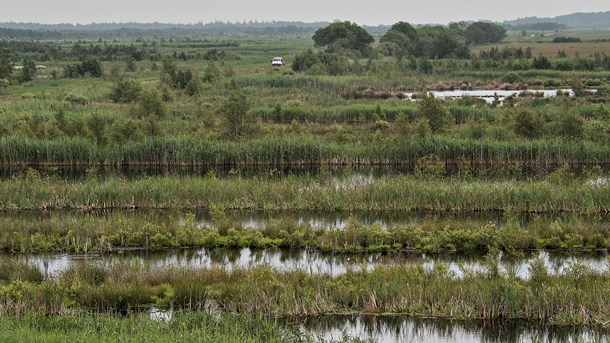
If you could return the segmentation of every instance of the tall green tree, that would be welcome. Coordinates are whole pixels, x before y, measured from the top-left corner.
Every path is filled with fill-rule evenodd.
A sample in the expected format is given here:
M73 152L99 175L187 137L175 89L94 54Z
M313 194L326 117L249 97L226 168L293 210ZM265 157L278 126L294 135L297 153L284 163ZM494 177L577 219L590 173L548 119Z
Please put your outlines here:
M353 50L365 54L370 45L374 42L374 38L363 28L354 23L347 21L334 23L319 29L313 34L314 46L319 47L325 47L330 52L338 52L344 50Z
M500 41L506 37L506 30L501 26L493 23L483 22L477 22L470 24L464 29L463 33L465 37L467 44L481 44L496 43Z
M28 58L27 58L23 60L23 65L21 70L21 74L19 76L19 81L22 82L28 82L33 80L36 74L36 67L35 63L32 59Z
M8 49L0 48L0 79L8 79L10 76L13 70L12 55L12 51Z
M412 55L416 54L418 36L417 31L413 26L408 23L400 21L392 26L380 39L380 43L387 48L392 49L392 44L395 44L396 51L392 53L400 56L405 55Z

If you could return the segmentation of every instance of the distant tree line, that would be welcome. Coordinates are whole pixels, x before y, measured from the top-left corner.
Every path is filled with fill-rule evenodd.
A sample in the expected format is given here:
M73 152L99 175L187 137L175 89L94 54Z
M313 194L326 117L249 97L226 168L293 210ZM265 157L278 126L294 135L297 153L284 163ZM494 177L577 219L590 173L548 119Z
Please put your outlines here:
M556 37L553 39L553 43L581 43L582 41L580 38L576 37Z
M470 54L469 45L476 45L500 42L506 35L505 29L501 26L496 24L483 22L467 23L463 22L457 23L452 23L448 26L424 26L417 29L407 22L397 22L381 37L379 49L384 55L401 56L409 56L433 58L445 58L449 57L468 58Z
M554 22L540 22L538 23L534 23L515 25L503 25L508 30L519 31L523 30L532 31L549 31L562 30L567 28L566 25Z

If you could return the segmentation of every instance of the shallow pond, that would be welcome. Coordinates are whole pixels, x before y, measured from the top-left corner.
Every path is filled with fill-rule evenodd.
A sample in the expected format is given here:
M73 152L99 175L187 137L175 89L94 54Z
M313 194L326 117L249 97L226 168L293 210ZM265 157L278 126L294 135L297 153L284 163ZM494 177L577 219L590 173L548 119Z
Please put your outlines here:
M343 274L348 270L371 270L376 267L389 267L398 265L421 266L426 270L431 271L439 261L445 264L454 277L462 277L466 273L486 270L483 256L453 255L428 255L421 253L405 253L390 255L375 254L343 255L325 254L317 251L268 249L264 250L238 249L219 249L187 249L154 251L134 250L108 255L82 255L48 254L20 255L11 257L33 263L48 277L56 277L60 272L81 261L88 261L108 265L123 263L144 265L154 267L177 267L198 269L216 267L231 269L235 268L268 267L282 271L299 270L311 274L327 274L335 276ZM505 275L512 275L524 279L529 277L529 266L533 259L540 257L551 274L564 273L577 266L583 266L600 272L608 270L608 253L566 254L551 252L541 252L521 257L502 256L500 263L500 272Z

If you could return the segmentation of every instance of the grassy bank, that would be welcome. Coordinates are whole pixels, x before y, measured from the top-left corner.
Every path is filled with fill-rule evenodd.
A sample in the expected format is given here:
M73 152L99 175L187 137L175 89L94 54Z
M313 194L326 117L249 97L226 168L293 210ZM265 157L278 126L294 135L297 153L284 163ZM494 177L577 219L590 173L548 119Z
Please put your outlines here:
M382 228L380 224L364 225L354 217L349 217L346 228L333 228L326 230L318 230L307 224L299 224L289 215L270 220L263 229L244 228L240 222L216 208L212 213L213 227L201 227L193 215L189 214L144 212L134 214L120 212L103 215L77 213L66 215L54 215L48 218L39 218L28 215L7 215L0 218L0 250L21 253L58 251L76 253L106 253L121 249L134 248L155 249L189 247L265 248L278 247L285 249L311 249L333 253L382 253L408 251L422 251L428 253L455 252L471 253L487 251L488 247L495 246L507 251L528 251L534 249L605 250L610 247L610 225L603 220L594 218L536 219L523 227L513 218L509 217L505 223L498 223L470 220L435 219L415 220L409 223Z
M147 314L140 314L122 317L105 314L86 314L58 316L46 316L42 314L30 314L19 317L0 317L0 342L39 342L43 343L60 342L164 342L180 340L186 342L225 342L229 343L252 342L301 342L300 338L282 327L274 325L268 321L255 316L235 315L227 314L220 318L215 318L210 315L193 312L187 313L175 313L170 323L149 320Z
M580 164L609 164L610 148L606 145L594 142L553 140L514 140L506 141L471 139L461 139L439 136L425 138L393 139L382 139L374 144L365 143L357 144L352 142L342 143L310 136L296 136L285 138L269 136L257 139L239 141L207 140L188 138L154 138L117 145L97 145L85 139L67 138L48 141L23 138L4 138L0 140L0 163L4 166L44 165L51 166L202 166L225 165L327 165L414 164L422 157L433 155L449 163L467 162L475 168L491 165L502 167L512 164L529 164L542 166L567 163Z
M83 210L133 208L158 209L208 209L213 208L297 211L296 210L357 211L361 210L410 211L426 210L435 211L505 211L545 213L571 212L578 213L607 213L610 209L610 184L595 185L585 181L559 179L546 181L480 181L456 178L436 179L402 176L371 181L347 181L319 180L307 177L288 177L280 180L231 178L227 179L170 176L164 177L147 177L130 181L112 176L101 183L95 178L73 182L50 177L41 177L36 173L28 173L22 177L0 181L0 208L7 210L46 209L79 209Z
M437 263L433 271L425 271L423 266L399 266L370 270L349 271L341 276L313 275L298 271L277 272L269 268L254 268L245 270L160 268L150 268L139 265L119 265L107 267L83 263L71 267L55 280L40 281L30 276L22 276L25 265L14 268L17 272L2 276L0 286L0 308L4 314L20 314L32 311L54 314L66 313L74 308L95 310L105 312L128 312L153 305L178 309L202 309L211 301L222 311L230 313L254 314L259 313L274 317L357 313L374 314L403 314L416 317L434 317L466 319L538 320L550 324L608 326L610 306L606 300L610 295L610 274L591 271L577 264L563 275L550 275L541 259L530 263L531 277L527 281L498 274L497 260L488 256L488 268L482 272L470 271L462 278L455 278L443 263Z

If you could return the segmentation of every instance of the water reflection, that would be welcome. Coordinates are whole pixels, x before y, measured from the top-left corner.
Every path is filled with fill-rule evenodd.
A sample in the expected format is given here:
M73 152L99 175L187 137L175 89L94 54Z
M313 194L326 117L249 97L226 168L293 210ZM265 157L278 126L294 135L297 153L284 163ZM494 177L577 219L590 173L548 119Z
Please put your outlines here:
M223 222L228 223L237 228L241 227L249 229L284 228L288 225L304 225L316 230L345 229L350 220L365 226L379 225L383 228L389 228L399 226L441 226L458 226L464 228L474 227L479 228L490 224L500 226L504 225L507 219L502 213L489 211L478 212L386 211L290 211L226 210ZM97 220L127 220L151 222L163 225L183 225L187 217L194 215L194 226L212 228L216 226L211 212L203 211L186 212L163 210L119 210L83 212L76 210L69 211L59 210L47 211L11 211L2 213L3 218L8 218L33 222L48 221L65 222L78 222L87 218L93 218ZM569 213L541 214L532 214L525 213L512 215L510 220L514 220L523 228L528 228L532 225L547 226L554 221L558 220L564 223L589 223L593 225L610 223L610 215L585 216Z
M413 266L421 266L428 271L432 271L437 263L443 262L454 277L461 277L470 272L485 272L487 268L481 255L448 255L432 256L421 253L404 253L392 255L375 254L343 255L324 254L318 251L268 249L264 250L240 249L218 249L187 249L156 251L133 250L109 255L76 255L54 254L19 255L11 258L24 260L37 266L45 276L52 278L79 261L86 260L106 265L123 263L136 264L159 268L172 267L199 269L217 267L229 270L236 268L243 269L266 266L281 271L299 270L311 274L325 274L336 276L343 274L349 270L371 270L377 267L388 267L400 265ZM540 257L544 262L550 274L564 274L577 264L599 272L608 271L608 253L567 254L543 252L521 257L502 256L500 263L500 274L525 279L529 278L529 266L533 259Z
M576 327L559 327L512 321L453 321L441 319L419 319L402 316L323 316L288 320L291 324L295 324L302 330L324 339L337 341L345 337L356 337L364 341L385 343L390 342L406 343L411 342L451 342L468 343L542 342L608 342L610 337L609 332Z

